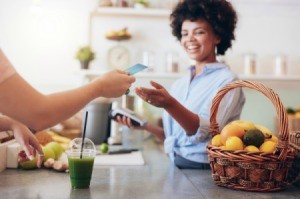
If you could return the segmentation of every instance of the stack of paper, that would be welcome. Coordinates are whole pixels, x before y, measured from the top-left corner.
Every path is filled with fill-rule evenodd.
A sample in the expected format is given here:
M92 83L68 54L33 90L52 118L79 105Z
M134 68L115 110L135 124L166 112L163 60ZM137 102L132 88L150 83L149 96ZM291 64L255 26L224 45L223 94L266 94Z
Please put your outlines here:
M97 155L94 161L94 165L143 165L145 164L141 151L134 151L134 152L123 154L105 155Z

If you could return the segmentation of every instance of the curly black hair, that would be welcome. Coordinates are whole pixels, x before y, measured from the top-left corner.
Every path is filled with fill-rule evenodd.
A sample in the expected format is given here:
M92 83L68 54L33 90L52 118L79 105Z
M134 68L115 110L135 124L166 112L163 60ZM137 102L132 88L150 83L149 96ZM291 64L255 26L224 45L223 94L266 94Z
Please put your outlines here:
M170 27L171 25L173 35L180 41L182 36L181 31L182 25L185 20L195 21L201 19L206 20L212 27L216 35L220 37L221 41L217 46L217 54L221 55L225 54L226 50L232 46L232 42L235 38L234 31L236 26L237 20L237 15L231 3L226 0L184 0L179 2L173 11L170 17L171 21Z

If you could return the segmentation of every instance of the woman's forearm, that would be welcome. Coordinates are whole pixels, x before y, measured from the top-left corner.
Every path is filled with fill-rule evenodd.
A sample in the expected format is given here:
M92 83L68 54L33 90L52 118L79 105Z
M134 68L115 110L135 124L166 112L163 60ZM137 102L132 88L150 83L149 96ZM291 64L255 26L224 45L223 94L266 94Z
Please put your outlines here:
M162 127L161 127L154 125L150 124L146 124L145 128L144 129L148 131L152 134L158 138L163 141L165 140L165 135Z
M199 118L197 114L195 114L187 109L175 99L173 97L172 101L165 109L180 125L186 132L189 135L194 135L197 131L199 127L199 122L200 124Z

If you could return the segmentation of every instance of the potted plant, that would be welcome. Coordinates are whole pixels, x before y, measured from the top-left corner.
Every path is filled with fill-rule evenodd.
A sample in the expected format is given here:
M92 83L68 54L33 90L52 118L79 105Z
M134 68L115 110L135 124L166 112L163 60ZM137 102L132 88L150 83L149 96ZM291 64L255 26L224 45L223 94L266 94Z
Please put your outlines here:
M89 68L89 64L93 59L94 61L95 55L95 54L92 50L90 46L87 46L83 47L79 48L79 49L76 54L76 60L77 58L80 62L82 70L83 69L87 69Z
M143 8L148 7L149 3L149 1L147 0L134 0L134 7L137 8Z

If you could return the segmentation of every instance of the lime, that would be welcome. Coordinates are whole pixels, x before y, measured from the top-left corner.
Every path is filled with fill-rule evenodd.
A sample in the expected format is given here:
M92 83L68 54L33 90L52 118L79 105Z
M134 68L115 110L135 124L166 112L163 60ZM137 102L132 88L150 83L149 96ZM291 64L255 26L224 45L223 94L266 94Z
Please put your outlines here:
M100 147L101 153L107 153L109 148L107 143L102 143Z

